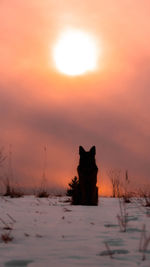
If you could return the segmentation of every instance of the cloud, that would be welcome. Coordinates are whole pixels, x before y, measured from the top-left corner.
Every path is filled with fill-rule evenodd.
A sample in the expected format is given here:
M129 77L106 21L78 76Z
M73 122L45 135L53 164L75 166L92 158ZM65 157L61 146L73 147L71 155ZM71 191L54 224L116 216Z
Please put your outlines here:
M46 143L48 150L48 163L47 170L50 183L66 183L67 179L76 174L76 167L78 163L78 146L83 145L88 150L92 145L96 145L97 151L97 161L102 171L110 167L128 169L139 182L141 178L148 182L150 173L149 158L150 121L149 117L150 95L149 91L150 85L149 73L150 69L150 26L149 9L150 5L148 1L118 1L114 4L111 0L106 2L96 1L59 1L59 5L53 0L41 1L32 1L23 3L17 0L12 3L4 0L1 4L0 18L2 27L0 31L1 37L0 55L1 59L0 70L0 118L1 126L0 139L7 149L9 143L13 143L14 157L14 163L16 171L23 181L30 183L31 177L40 180L43 161L43 147ZM103 54L98 71L90 75L76 78L70 78L61 75L55 70L50 51L57 38L59 32L68 23L94 33L101 41L103 48Z

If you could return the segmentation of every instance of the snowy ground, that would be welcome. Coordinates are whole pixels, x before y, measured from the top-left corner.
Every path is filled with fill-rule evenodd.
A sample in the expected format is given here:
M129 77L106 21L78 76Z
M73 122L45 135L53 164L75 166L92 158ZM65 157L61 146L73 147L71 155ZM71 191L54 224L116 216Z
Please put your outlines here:
M150 243L145 255L146 259L142 261L143 253L139 251L139 246L142 233L143 224L146 224L147 233L150 237L150 218L146 214L146 209L135 203L127 204L128 223L126 232L121 232L118 223L117 216L120 212L119 203L118 199L106 198L99 198L99 207L76 206L72 206L68 203L63 201L67 198L54 197L45 199L38 199L32 196L28 196L18 199L0 198L0 266L13 267L22 266L35 267L64 266L62 267L83 266L132 266L137 266L150 267ZM2 237L5 233L14 239L6 244ZM4 230L8 227L12 228L12 231Z

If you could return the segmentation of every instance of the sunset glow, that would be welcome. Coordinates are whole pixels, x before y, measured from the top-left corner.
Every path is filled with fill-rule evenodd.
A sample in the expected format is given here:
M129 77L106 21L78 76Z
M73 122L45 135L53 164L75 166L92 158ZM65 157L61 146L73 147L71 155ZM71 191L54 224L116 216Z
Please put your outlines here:
M63 33L54 48L54 59L56 66L57 69L61 72L67 75L75 76L77 75L81 75L89 71L94 71L92 70L96 69L98 53L97 50L96 43L92 37L88 34L79 30L73 30L68 30L64 32Z
M48 187L54 189L66 189L71 179L78 175L77 170L79 162L79 145L83 146L87 152L94 144L96 148L96 162L98 169L97 183L100 195L112 195L112 187L106 172L110 169L119 169L122 173L122 180L125 176L125 170L129 171L130 188L132 192L142 186L146 188L150 185L149 143L150 137L150 37L150 1L144 0L121 1L77 0L61 1L48 0L44 1L40 0L23 1L17 0L10 1L6 0L0 3L1 40L0 45L0 144L6 159L0 167L0 177L5 177L8 172L8 163L9 145L12 144L12 164L14 181L22 187L29 189L37 187L41 184L43 163L43 147L47 146L46 178Z

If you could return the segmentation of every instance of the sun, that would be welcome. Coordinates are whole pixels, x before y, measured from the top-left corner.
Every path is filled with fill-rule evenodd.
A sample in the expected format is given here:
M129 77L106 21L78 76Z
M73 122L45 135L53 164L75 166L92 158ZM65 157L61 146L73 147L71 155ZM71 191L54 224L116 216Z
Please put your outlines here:
M57 70L64 74L68 75L73 76L81 75L87 72L96 70L97 65L98 53L97 44L95 38L93 37L89 34L83 31L75 29L71 29L64 31L60 36L55 46L54 47L53 54L54 60Z

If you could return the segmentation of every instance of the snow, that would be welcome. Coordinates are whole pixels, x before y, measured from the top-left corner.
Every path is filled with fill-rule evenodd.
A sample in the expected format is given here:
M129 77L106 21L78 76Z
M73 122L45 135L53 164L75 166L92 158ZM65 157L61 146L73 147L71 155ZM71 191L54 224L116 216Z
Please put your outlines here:
M66 201L67 197L52 197L39 199L33 196L26 196L22 198L14 199L4 197L0 197L0 266L13 267L22 266L35 267L62 266L60 267L85 266L111 266L115 267L120 266L128 266L133 267L135 266L150 267L150 243L145 255L146 259L142 261L143 253L138 251L144 223L147 231L146 234L150 236L150 218L146 213L146 208L143 207L136 201L126 205L127 218L128 222L126 232L121 232L116 214L120 214L120 208L118 199L108 198L99 198L99 206L72 206ZM6 244L2 239L2 235L6 233L14 239ZM9 226L12 230L4 230Z

